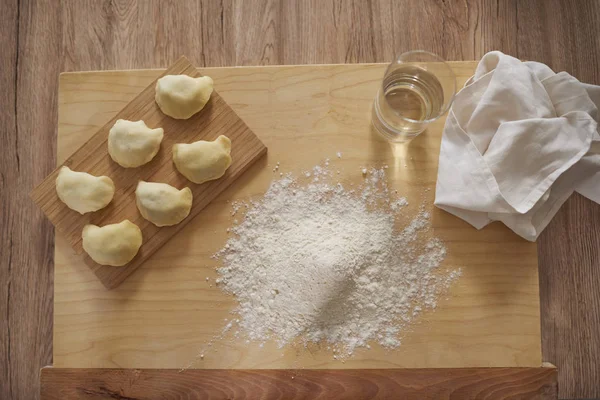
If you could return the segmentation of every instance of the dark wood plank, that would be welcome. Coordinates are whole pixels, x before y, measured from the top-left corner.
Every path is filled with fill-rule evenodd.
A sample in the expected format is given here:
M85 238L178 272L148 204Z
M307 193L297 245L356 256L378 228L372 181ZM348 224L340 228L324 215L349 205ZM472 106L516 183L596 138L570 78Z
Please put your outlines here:
M26 191L53 169L56 155L57 91L59 64L50 60L59 60L61 52L59 37L60 26L58 14L59 4L55 2L13 1L0 1L0 86L3 92L0 98L0 350L0 399L36 399L39 395L38 368L52 362L53 264L53 229L46 219L28 198Z
M205 399L209 400L226 399L296 400L303 399L319 400L364 399L442 400L446 399L527 400L548 400L557 398L557 373L555 368L471 368L449 369L396 369L338 370L187 370L182 372L178 370L85 369L58 369L49 367L41 370L42 400L82 399Z
M0 322L0 367L0 398L10 398L18 389L18 383L12 381L16 378L9 367L12 363L12 358L16 349L15 337L12 330L18 329L10 324L15 320L11 318L11 313L15 307L10 304L11 297L16 298L12 290L12 236L14 229L11 225L9 210L14 200L9 195L8 185L16 181L17 172L16 166L18 154L16 147L16 92L15 87L17 73L18 1L5 1L0 9L0 35L3 39L0 43L0 87L13 89L6 90L4 96L0 96L0 133L0 147L8 150L4 156L0 156L0 203L2 207L0 211L0 244L2 251L0 255Z
M566 71L573 75L581 81L598 85L600 81L600 2L596 1L562 0L530 0L523 2L517 2L515 7L517 34L517 49L516 54L519 58L544 62L556 71Z
M388 62L396 52L422 47L451 59L477 59L490 50L498 49L521 58L541 61L572 73L581 80L599 84L600 32L600 2L596 0L481 0L321 1L147 0L71 0L57 1L5 0L0 2L1 26L0 81L5 89L1 102L0 169L1 228L0 279L0 398L36 398L38 368L51 361L52 279L53 230L27 198L28 191L55 166L55 145L57 76L60 71L166 67L185 52L197 66L361 62ZM590 218L597 218L598 206L576 196L567 203L539 240L544 359L558 364L561 398L600 397L598 335L588 334L600 331L600 304L593 294L600 275L597 254L590 249L599 244Z
M544 358L560 365L559 379L561 396L567 398L598 398L600 394L600 342L599 338L600 320L600 234L597 226L600 219L600 206L579 195L574 195L565 203L538 240L538 253L540 269L540 305L543 312L541 316L542 348Z

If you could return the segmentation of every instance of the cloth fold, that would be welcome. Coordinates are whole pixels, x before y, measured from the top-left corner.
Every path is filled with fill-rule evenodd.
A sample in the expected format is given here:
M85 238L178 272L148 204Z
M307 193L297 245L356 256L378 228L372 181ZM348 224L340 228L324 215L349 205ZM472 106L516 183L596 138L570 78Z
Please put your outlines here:
M534 241L574 190L596 202L600 202L600 137L598 130L600 99L600 86L583 84L566 72L555 73L546 65L535 62L524 62L495 50L486 54L479 63L475 73L456 96L447 118L441 143L435 205L463 219L479 229L493 221L501 221L518 234L528 240Z

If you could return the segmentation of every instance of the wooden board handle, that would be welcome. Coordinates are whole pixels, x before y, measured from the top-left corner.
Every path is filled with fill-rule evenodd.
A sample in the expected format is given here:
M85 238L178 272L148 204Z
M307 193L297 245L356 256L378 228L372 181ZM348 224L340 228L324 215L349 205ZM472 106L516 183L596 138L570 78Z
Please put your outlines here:
M128 400L155 399L260 399L264 400L315 399L399 399L407 400L444 399L468 400L473 399L499 400L503 399L544 400L557 399L557 369L544 367L533 368L380 369L304 370L191 370L181 371L173 369L71 369L46 367L41 370L41 400L86 399L124 399Z

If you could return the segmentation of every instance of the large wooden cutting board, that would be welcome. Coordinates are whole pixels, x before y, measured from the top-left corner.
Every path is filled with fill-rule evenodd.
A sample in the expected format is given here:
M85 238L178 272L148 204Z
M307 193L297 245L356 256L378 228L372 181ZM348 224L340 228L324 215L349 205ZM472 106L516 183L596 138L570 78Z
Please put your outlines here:
M478 231L459 219L432 207L443 119L433 124L428 131L407 145L392 146L370 131L370 107L386 66L381 64L224 68L209 68L199 71L214 78L216 90L268 147L270 152L247 171L119 287L108 292L61 235L57 233L55 262L54 367L182 368L191 364L193 368L350 368L540 366L541 362L537 261L535 244L526 242L498 223ZM345 364L334 360L330 352L315 346L308 349L249 344L229 338L213 339L220 335L236 301L214 285L216 261L209 257L224 245L233 222L230 201L261 196L280 172L300 173L329 157L331 167L340 170L341 180L361 181L360 167L388 164L389 184L409 199L408 213L414 213L423 202L431 212L434 234L444 239L449 253L444 265L462 268L462 276L440 302L435 312L426 312L403 338L402 346L392 352L374 345L370 350L360 349ZM60 163L163 71L149 70L62 74L60 79L58 157ZM452 63L461 86L474 70L475 62ZM278 161L279 171L272 171Z
M232 183L268 150L264 145L217 92L213 92L209 101L200 112L185 120L176 120L162 113L155 101L155 81L151 81L140 93L111 118L73 154L63 163L75 171L86 172L96 176L109 176L114 182L116 189L112 200L108 206L96 212L82 215L68 208L58 197L55 186L59 168L54 171L33 191L31 196L54 225L56 229L73 247L78 253L82 253L82 229L87 223L101 226L120 222L128 218L142 230L143 243L134 259L123 267L102 266L96 263L84 252L84 260L108 289L116 287L148 259L157 250L185 226L208 204ZM215 140L221 134L230 138L232 163L222 178L199 185L191 182L177 172L172 161L172 148L175 143L190 143L200 140ZM113 162L108 153L107 139L109 131L118 119L134 121L142 120L151 128L162 127L165 133L159 152L150 162L137 168L124 168ZM189 187L194 195L190 215L177 225L159 228L142 217L136 206L135 190L139 180L166 183L178 188ZM185 75L196 77L201 75L184 56L164 71L163 75ZM93 104L94 100L76 95L75 103L89 102ZM99 84L97 89L104 90L108 89Z

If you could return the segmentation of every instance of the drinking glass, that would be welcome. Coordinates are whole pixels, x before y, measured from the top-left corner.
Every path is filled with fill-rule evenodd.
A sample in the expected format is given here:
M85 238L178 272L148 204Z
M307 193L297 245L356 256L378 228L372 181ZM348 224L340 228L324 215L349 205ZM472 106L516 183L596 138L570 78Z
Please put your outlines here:
M375 129L388 140L394 142L402 142L410 140L425 130L429 124L447 112L453 101L456 91L456 78L450 66L440 57L427 51L418 50L404 53L389 65L385 73L382 84L374 101L372 113L372 123Z

